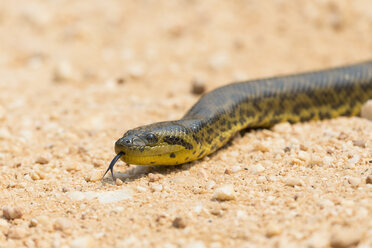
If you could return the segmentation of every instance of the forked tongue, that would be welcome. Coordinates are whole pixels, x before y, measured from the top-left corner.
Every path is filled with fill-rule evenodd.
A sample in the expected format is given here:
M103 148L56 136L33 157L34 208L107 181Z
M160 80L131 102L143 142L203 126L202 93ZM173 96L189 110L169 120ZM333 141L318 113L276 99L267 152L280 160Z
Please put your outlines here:
M120 158L120 157L124 155L124 152L119 152L113 159L110 164L108 168L102 178L104 178L108 171L110 171L112 176L112 179L115 180L115 178L113 172L113 168L116 163Z

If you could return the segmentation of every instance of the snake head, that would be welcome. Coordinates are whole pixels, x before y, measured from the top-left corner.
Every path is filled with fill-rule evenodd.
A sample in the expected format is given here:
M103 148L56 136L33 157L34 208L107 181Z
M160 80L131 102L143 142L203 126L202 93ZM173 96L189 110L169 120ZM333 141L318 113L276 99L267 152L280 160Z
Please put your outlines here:
M191 137L189 129L179 121L169 121L165 122L160 122L140 127L127 131L122 138L118 139L115 144L115 151L117 154L121 152L122 153L121 160L131 164L144 165L173 165L188 162L184 159L190 157L190 153L195 146L195 141Z

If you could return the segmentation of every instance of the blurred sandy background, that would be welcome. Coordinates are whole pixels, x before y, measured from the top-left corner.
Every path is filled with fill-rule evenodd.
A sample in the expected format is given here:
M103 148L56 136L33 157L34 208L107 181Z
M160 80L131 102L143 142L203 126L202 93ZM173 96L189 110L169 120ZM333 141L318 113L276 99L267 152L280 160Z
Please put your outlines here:
M372 122L358 118L340 118L335 120L292 125L282 124L271 130L254 131L236 138L230 146L201 161L177 167L126 166L121 161L115 169L120 180L99 180L114 155L113 144L127 129L153 122L180 118L200 97L191 93L193 82L201 83L209 90L233 81L305 71L352 63L372 58L372 2L368 0L338 1L325 0L301 1L280 0L214 1L164 1L142 0L134 1L0 0L0 207L4 209L0 222L0 247L186 247L190 248L249 247L372 247ZM215 201L213 195L218 187L233 186L233 200Z

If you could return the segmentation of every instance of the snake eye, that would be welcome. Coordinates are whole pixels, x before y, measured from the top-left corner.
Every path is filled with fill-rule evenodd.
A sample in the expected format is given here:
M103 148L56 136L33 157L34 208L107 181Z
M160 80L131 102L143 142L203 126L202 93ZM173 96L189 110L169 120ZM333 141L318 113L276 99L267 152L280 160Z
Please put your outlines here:
M156 143L158 139L157 138L153 133L148 133L147 135L146 133L146 137L145 135L147 141L150 143Z

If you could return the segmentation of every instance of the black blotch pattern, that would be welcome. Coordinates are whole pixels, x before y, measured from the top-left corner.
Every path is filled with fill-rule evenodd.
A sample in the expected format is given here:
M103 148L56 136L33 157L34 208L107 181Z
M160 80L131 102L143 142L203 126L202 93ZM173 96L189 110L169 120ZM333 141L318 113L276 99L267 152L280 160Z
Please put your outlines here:
M187 149L189 150L193 149L193 145L187 142L183 139L175 136L165 136L163 140L165 142L171 145L179 145L183 146Z
M175 158L176 157L175 153L170 153L170 158Z

